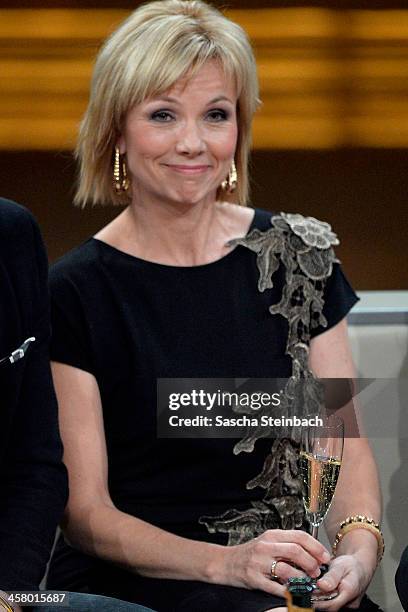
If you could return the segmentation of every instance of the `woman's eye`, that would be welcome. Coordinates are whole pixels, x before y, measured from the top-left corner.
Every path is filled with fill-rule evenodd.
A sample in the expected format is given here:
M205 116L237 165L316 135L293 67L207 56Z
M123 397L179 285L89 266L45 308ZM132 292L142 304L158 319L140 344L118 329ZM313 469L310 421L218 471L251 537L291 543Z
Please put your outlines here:
M228 117L228 113L225 111L221 109L215 109L217 110L213 110L208 113L208 116L211 121L213 121L217 122L226 120Z
M157 111L153 113L152 112L151 119L153 120L161 122L168 122L172 120L173 116L167 111L162 110L164 111Z

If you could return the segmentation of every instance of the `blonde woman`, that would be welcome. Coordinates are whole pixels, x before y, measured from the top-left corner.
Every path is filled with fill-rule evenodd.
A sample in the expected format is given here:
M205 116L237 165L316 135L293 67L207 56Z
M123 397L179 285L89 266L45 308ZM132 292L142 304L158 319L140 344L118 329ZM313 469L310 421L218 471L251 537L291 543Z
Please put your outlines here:
M107 40L96 61L89 106L81 126L78 148L80 175L76 203L125 204L125 209L107 226L56 264L52 272L54 378L61 410L60 420L70 481L70 496L64 523L66 542L60 541L51 566L49 586L95 592L135 601L160 611L205 610L263 611L284 609L284 584L289 576L308 574L318 578L321 564L330 562L329 572L318 583L323 591L339 590L338 598L326 603L326 609L372 609L363 595L376 568L378 537L364 525L345 534L332 561L328 550L307 533L297 474L289 475L285 457L296 464L296 444L288 440L258 439L236 445L234 440L166 440L156 436L156 383L158 378L291 377L313 373L325 377L349 377L354 375L344 317L357 299L335 260L331 246L338 242L327 224L293 215L276 215L248 207L248 164L252 118L258 104L258 86L253 51L242 28L202 1L165 0L140 6ZM343 518L356 513L380 520L380 503L376 468L366 441L347 439L340 483L327 527L333 540ZM293 290L293 273L299 280L296 307L278 301ZM300 307L306 325L302 330L292 322ZM303 271L297 268L296 249L302 254ZM280 302L280 310L273 315L269 309Z

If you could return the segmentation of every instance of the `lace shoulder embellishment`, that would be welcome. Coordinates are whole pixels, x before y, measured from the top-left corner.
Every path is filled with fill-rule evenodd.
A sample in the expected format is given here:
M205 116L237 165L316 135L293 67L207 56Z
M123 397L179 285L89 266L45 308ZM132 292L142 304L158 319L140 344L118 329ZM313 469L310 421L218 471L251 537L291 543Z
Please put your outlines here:
M294 234L300 237L306 246L311 247L316 247L320 249L326 249L339 244L339 240L328 223L320 221L313 217L305 217L299 214L281 213L280 216L290 228ZM279 216L272 218L272 223L278 222Z
M232 240L229 245L242 245L256 253L256 261L259 272L258 287L260 293L273 286L273 276L282 263L284 276L281 300L269 306L269 312L273 315L281 315L288 323L286 353L292 361L292 375L287 381L281 397L281 413L285 416L302 415L306 417L318 415L324 406L324 398L322 386L309 368L308 357L312 330L319 326L326 327L327 321L323 313L325 284L332 272L333 263L337 261L333 248L339 241L328 223L298 214L282 213L271 218L271 228L266 230L254 229L244 237ZM303 528L305 520L298 463L300 429L288 426L279 429L260 427L248 431L234 447L234 455L243 452L251 453L257 440L267 436L271 436L271 448L264 461L262 471L245 485L248 490L259 487L265 491L261 501L253 501L247 510L230 509L219 517L204 516L198 520L212 533L220 532L228 534L228 545L249 541L267 529L277 528L290 529ZM233 408L234 412L246 413L246 409L238 410Z
M286 283L291 284L297 268L312 281L322 281L331 275L334 262L339 262L332 247L339 244L339 240L329 224L318 220L312 217L305 217L299 214L281 213L271 218L271 228L267 230L254 229L245 237L234 239L229 242L229 246L242 245L257 253L257 264L260 275L257 288L262 292L273 287L272 277L278 268L281 260L286 268Z

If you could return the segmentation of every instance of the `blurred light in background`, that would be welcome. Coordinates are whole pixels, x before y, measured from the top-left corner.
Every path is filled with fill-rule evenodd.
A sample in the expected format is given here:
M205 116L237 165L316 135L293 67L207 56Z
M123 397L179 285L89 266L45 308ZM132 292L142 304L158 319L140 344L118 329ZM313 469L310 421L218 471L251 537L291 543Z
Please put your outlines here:
M257 116L254 127L254 149L332 149L340 147L370 147L395 148L408 147L408 10L341 10L292 8L287 9L233 10L227 14L246 29L254 45L258 63L263 105ZM126 10L74 9L0 9L0 149L35 150L71 149L75 143L78 123L86 106L93 60L101 41L129 14Z

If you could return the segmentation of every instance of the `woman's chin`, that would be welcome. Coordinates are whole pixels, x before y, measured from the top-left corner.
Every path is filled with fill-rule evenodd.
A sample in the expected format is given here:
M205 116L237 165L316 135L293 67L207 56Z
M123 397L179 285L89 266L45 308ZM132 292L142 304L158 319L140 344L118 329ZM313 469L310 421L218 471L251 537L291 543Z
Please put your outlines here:
M216 195L216 191L209 192L205 191L190 190L182 193L173 194L166 199L171 202L178 206L195 206L201 203L207 202L212 199L215 203Z

